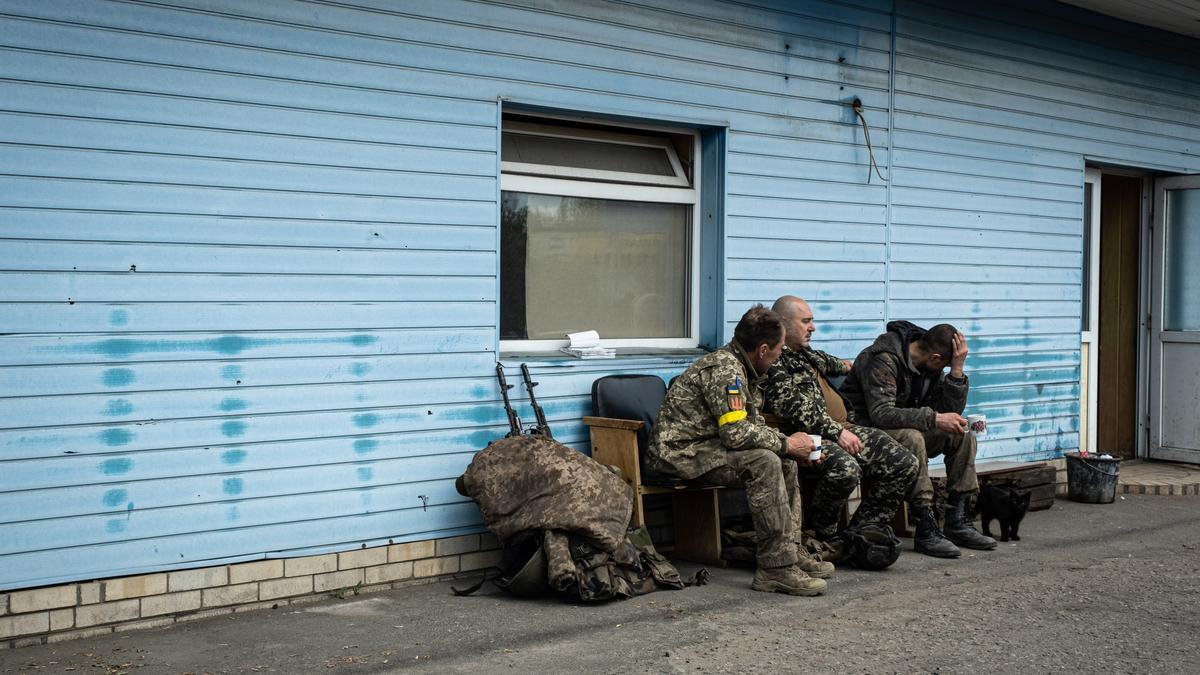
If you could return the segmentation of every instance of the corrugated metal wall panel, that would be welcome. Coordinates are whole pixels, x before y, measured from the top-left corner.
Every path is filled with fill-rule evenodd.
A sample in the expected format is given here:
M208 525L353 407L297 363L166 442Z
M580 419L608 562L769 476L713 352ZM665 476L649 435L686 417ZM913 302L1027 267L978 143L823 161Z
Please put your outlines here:
M1112 161L1134 168L1200 170L1200 72L1154 54L1140 54L1129 48L1135 29L1050 4L1021 2L966 6L956 3L903 1L897 7L890 267L888 293L890 315L930 323L950 320L971 335L971 409L988 414L990 431L979 457L1040 458L1079 446L1079 322L1081 304L1082 186L1085 157Z
M862 182L865 153L840 99L851 89L877 111L886 109L891 21L888 3L723 3L471 2L250 3L216 0L148 4L103 1L70 5L12 1L0 15L0 176L4 323L0 442L5 478L0 496L1 586L24 585L342 545L421 538L477 525L476 515L450 485L475 450L503 433L504 421L491 371L495 358L496 99L666 121L728 125L730 269L729 314L787 291L809 291L845 315L830 334L862 340L882 316L884 192ZM582 449L591 380L610 372L678 373L686 360L659 359L599 364L539 364L534 370L557 437ZM782 260L759 264L782 245Z
M723 281L715 312L729 331L747 305L796 292L814 301L821 347L851 357L892 318L959 321L972 337L973 405L994 417L985 455L1044 457L1075 444L1082 155L1158 167L1196 168L1194 111L1200 80L1191 69L1126 52L1064 27L1054 34L1022 28L1029 6L1002 5L965 16L957 6L903 2L894 37L891 0L610 1L576 0L353 2L197 0L63 4L0 0L0 510L0 588L434 536L478 528L477 512L451 486L474 452L506 429L492 370L496 345L497 102L726 129ZM687 359L659 358L597 362L534 361L539 395L560 439L583 450L591 381L608 372L679 373ZM887 185L867 179L868 152L848 101L861 97Z

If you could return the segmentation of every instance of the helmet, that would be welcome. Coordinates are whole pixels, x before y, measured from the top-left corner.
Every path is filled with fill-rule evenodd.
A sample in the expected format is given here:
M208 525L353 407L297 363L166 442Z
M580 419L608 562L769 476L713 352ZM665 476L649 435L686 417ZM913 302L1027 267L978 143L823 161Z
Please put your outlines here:
M507 563L502 574L494 579L494 583L503 590L516 596L530 598L543 595L548 590L548 581L547 564L540 537L532 537L525 540L522 545L514 546L505 550L504 557Z
M874 570L882 570L892 565L900 555L901 543L888 525L868 524L847 528L840 535L846 549L846 561L861 569Z

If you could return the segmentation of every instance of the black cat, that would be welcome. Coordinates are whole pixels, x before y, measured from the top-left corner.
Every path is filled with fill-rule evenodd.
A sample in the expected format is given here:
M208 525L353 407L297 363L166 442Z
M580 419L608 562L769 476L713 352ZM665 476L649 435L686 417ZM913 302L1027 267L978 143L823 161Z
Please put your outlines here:
M1027 492L1023 494L1010 485L989 484L983 487L979 493L978 502L983 534L990 537L989 524L992 519L998 520L1000 527L1000 541L1021 541L1018 532L1019 524L1028 509L1031 495Z

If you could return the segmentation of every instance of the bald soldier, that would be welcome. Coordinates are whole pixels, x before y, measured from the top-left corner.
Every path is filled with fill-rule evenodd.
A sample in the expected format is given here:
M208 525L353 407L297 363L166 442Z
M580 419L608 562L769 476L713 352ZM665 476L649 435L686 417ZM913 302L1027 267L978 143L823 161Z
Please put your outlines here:
M766 395L768 412L780 417L783 428L821 435L826 456L826 466L814 471L819 476L811 507L805 509L815 538L825 541L834 540L841 513L861 474L872 487L865 495L851 522L851 527L870 524L888 525L910 490L918 474L917 460L908 450L882 431L861 425L840 395L829 383L829 378L843 376L850 372L849 363L812 347L810 340L816 328L812 311L805 299L794 296L782 296L771 309L780 315L785 327L785 344L780 357L769 371Z
M792 510L799 508L796 458L806 458L814 446L806 434L785 435L765 424L760 414L762 402L761 383L783 347L784 327L777 314L757 304L740 319L731 342L694 362L670 387L658 414L647 453L646 472L679 478L694 484L745 487L755 531L757 567L751 589L799 595L818 595L827 587L823 578L833 574L832 564L811 558L797 546Z

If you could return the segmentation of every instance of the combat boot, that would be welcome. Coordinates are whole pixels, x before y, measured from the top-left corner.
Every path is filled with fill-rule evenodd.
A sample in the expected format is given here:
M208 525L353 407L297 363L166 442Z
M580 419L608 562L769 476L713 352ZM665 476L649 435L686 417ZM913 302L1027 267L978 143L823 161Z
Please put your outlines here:
M950 558L960 557L961 552L957 546L945 537L938 528L933 510L930 506L912 507L912 515L915 521L914 550L921 553L935 557Z
M755 572L754 579L751 586L753 590L765 592L780 592L792 595L805 596L815 596L821 594L825 589L827 584L824 580L811 577L796 565L770 568L759 567Z
M960 495L957 499L948 500L945 512L945 535L956 544L963 547L979 550L994 550L997 546L996 540L982 534L975 529L972 522L967 521L963 515L963 506Z
M835 566L830 562L823 561L822 556L816 555L811 555L801 546L797 546L799 557L797 565L804 572L811 577L819 579L826 579L832 577L835 571Z

